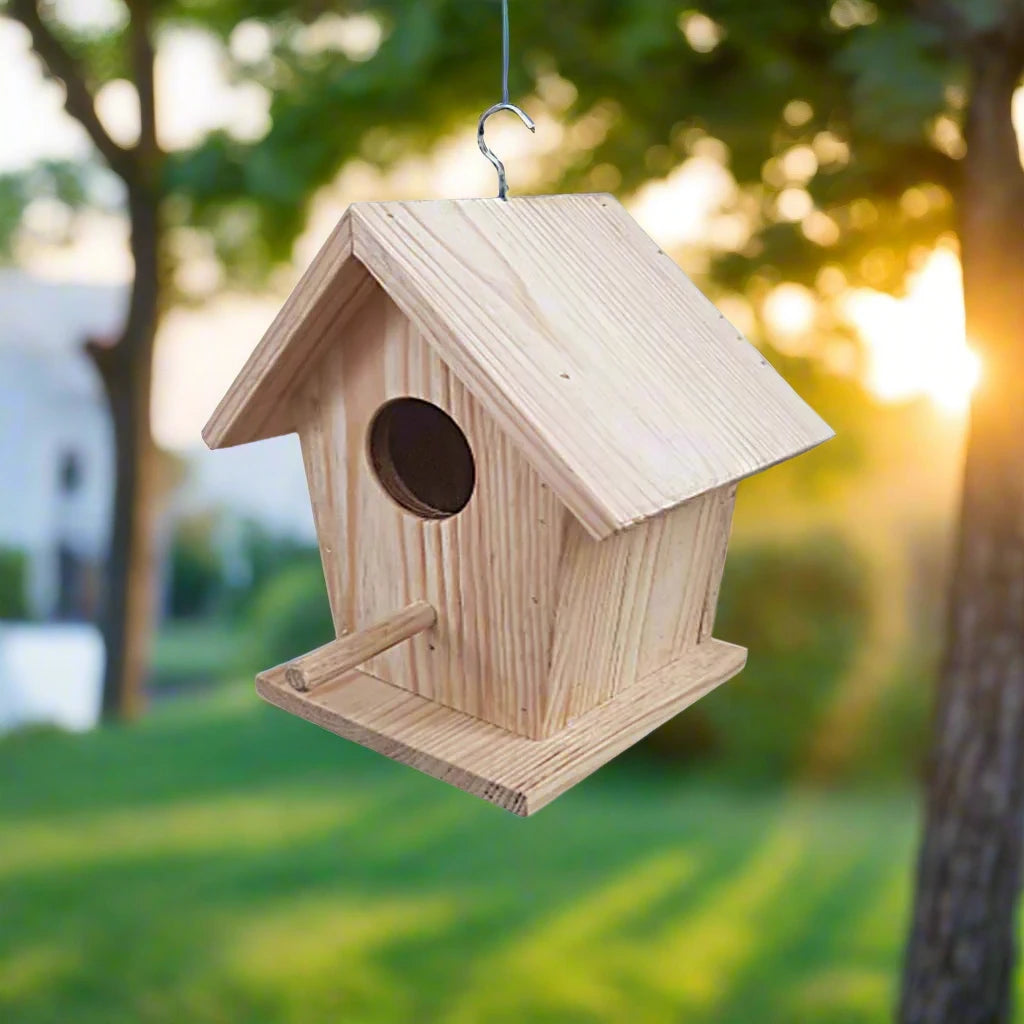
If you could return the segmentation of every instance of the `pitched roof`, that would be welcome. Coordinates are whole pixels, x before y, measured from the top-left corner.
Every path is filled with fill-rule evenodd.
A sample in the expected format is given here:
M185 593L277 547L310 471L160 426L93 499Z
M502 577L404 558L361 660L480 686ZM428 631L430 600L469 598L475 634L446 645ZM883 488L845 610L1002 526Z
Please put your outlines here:
M233 445L291 430L283 394L330 340L330 326L377 280L590 532L599 538L813 447L834 434L611 196L585 195L511 199L354 204L325 245L203 431L211 448Z

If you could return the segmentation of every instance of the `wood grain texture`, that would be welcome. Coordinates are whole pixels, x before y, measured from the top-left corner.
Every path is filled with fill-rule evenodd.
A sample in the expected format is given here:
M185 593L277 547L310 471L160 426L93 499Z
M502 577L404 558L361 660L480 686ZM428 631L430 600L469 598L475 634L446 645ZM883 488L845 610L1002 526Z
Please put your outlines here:
M715 493L717 525L715 532L715 542L718 549L710 554L711 571L709 575L708 586L705 593L698 631L698 643L710 639L712 635L730 538L738 486L734 484Z
M426 600L438 611L438 627L368 662L367 672L430 699L526 736L541 736L545 726L546 698L561 551L568 513L563 505L397 307L378 288L349 323L344 343L328 349L295 406L337 635L357 630L415 601ZM445 410L464 431L476 459L476 488L470 503L457 517L426 521L397 506L376 478L366 451L367 431L376 411L389 399L407 396L428 400Z
M583 195L515 199L358 204L352 208L354 256L364 263L592 536L599 539L799 453L831 437L832 432L611 196Z
M345 213L249 358L204 428L202 437L210 448L217 449L294 432L296 425L291 417L290 396L316 364L324 346L339 338L347 320L375 287L372 277L352 255L351 212Z
M558 730L579 715L608 700L662 667L677 661L698 642L705 599L713 580L721 575L725 554L722 536L728 537L729 521L724 512L721 491L716 491L599 542L590 537L574 518L567 527L544 733Z
M689 651L681 660L649 676L636 686L578 719L573 725L545 740L525 739L358 672L307 695L296 693L284 680L284 665L257 677L257 692L267 701L327 729L525 817L538 810L743 668L747 654L742 648L711 640Z
M341 637L287 664L285 671L286 681L297 691L307 693L340 677L394 646L434 627L437 618L434 608L426 602L417 602L367 628Z

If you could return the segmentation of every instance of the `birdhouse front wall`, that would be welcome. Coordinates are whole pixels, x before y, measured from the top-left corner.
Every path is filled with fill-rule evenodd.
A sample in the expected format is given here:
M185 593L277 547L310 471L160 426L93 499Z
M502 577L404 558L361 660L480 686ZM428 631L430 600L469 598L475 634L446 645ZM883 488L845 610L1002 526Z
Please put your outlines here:
M547 718L547 680L551 663L562 545L569 516L563 505L393 302L378 287L339 331L297 397L295 409L335 628L338 635L367 626L418 600L429 601L437 611L437 626L365 664L365 670L375 677L527 737L542 736ZM455 420L469 444L476 469L472 495L462 512L443 519L426 518L401 506L385 489L373 461L369 435L379 411L393 400L411 398L427 401Z

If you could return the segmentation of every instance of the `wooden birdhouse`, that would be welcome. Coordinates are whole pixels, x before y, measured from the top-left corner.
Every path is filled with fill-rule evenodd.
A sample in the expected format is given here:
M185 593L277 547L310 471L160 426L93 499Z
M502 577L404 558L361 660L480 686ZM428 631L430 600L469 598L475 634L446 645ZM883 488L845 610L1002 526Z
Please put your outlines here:
M524 816L535 811L744 667L746 650L711 638L737 481L825 441L833 433L611 196L585 195L516 199L355 204L347 211L207 424L203 437L213 449L299 432L337 640L257 677L257 690L266 701Z

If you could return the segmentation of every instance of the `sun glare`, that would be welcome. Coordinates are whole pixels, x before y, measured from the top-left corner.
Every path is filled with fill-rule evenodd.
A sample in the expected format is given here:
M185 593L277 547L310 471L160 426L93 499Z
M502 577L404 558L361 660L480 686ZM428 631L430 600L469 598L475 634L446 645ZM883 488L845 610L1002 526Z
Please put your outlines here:
M879 398L893 402L926 396L945 411L956 414L965 412L981 374L981 360L968 344L966 336L960 265L955 253L945 248L937 250L911 280L907 295L902 300L865 289L852 292L846 301L846 312L863 337L868 355L866 383Z

